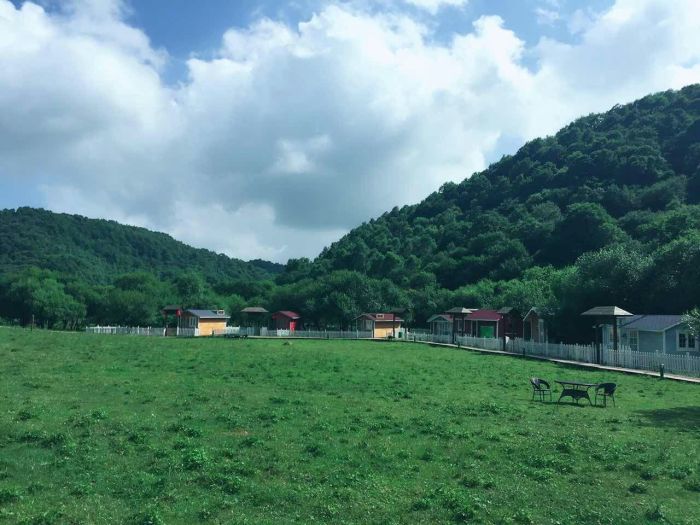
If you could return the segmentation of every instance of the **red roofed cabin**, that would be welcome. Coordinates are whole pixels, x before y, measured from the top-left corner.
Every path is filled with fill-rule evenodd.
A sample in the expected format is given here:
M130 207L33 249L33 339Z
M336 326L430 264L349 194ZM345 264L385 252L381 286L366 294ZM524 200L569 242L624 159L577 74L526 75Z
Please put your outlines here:
M387 338L395 333L396 337L400 337L400 332L403 319L392 313L364 313L355 319L358 330L365 331L372 331L372 338Z
M471 335L476 337L499 338L503 336L504 326L503 315L495 310L481 309L483 310L477 310L467 315L466 319L469 321Z
M288 330L294 332L296 329L298 321L301 317L300 315L292 311L277 311L271 315L274 324L274 328L280 330Z

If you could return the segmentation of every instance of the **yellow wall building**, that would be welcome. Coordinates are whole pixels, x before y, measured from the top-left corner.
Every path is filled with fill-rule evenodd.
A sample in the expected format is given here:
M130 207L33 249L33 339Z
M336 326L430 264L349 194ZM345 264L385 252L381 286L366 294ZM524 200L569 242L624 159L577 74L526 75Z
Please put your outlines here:
M226 315L223 310L219 310L215 311L211 310L188 309L183 311L180 324L180 331L187 330L193 330L193 336L210 336L214 335L215 331L224 330L230 317Z
M372 331L372 338L387 338L391 336L395 333L396 337L400 337L399 333L402 327L403 319L392 313L364 313L355 319L357 323L358 330L365 331Z

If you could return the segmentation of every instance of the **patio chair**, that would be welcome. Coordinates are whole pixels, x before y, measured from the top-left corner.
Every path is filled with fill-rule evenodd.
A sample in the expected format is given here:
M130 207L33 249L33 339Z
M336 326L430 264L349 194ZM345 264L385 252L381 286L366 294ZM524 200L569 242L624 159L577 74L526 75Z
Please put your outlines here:
M552 402L552 393L551 388L548 382L542 379L532 377L534 378L530 378L530 382L533 389L532 400L534 400L536 395L539 397L540 401L545 402L545 395L549 395L549 401Z
M603 398L603 407L607 406L607 398L610 397L613 402L614 407L615 405L615 401L614 394L616 390L617 386L615 383L603 383L596 386L595 391L595 403L597 406L597 400L599 396Z

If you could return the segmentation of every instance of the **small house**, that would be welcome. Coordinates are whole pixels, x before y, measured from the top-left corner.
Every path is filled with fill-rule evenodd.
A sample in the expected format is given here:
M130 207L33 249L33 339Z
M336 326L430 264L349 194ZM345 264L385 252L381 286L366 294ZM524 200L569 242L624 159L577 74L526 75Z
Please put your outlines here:
M356 318L357 329L363 331L371 331L373 338L385 338L392 336L401 337L402 324L404 320L393 313L364 313Z
M620 321L618 330L621 345L635 351L669 353L675 353L696 352L700 351L700 346L687 325L683 320L682 315L633 315Z
M470 326L470 335L477 337L492 338L499 338L504 336L504 328L503 315L495 310L485 309L481 309L472 312L466 316Z
M461 335L471 333L469 329L470 324L467 320L467 316L471 313L475 311L475 309L460 307L455 307L440 314L436 314L430 317L427 322L433 335L452 335L453 333Z
M278 311L273 313L271 317L273 322L274 329L281 330L288 330L292 332L296 330L298 322L301 317L299 314L292 311Z
M517 308L511 307L504 307L496 312L502 316L503 330L507 338L520 338L523 334L523 317Z
M185 330L192 330L194 336L209 336L213 335L216 330L225 330L228 321L231 316L227 316L223 310L217 310L185 309L181 314L179 329L181 334Z
M546 322L540 309L536 308L531 308L527 313L523 319L523 336L524 340L539 343L548 342L548 332Z
M448 314L436 314L428 318L427 322L430 328L430 333L434 335L447 336L451 335L453 330L453 317Z

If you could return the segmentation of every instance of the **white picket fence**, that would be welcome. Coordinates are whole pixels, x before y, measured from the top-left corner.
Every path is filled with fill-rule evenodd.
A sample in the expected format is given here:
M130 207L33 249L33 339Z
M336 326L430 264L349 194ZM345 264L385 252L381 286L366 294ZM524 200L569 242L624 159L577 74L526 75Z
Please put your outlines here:
M179 337L193 337L199 335L199 330L195 328L180 328L175 331L175 329L168 329L161 327L106 326L89 326L85 328L85 332L92 334L115 335L125 335L152 336L161 337L166 336L166 330L168 330L167 335L176 335Z
M405 341L428 342L446 344L451 344L453 341L451 334L435 334L410 331Z
M165 328L161 327L145 327L113 326L91 326L85 328L86 333L114 335L129 335L152 336L165 336Z
M602 364L626 368L656 371L660 370L663 363L665 372L674 373L682 375L700 376L700 356L694 356L687 352L682 354L678 353L666 354L659 352L643 352L627 350L620 350L616 351L609 349L604 349L601 353Z
M659 371L663 363L665 372L693 376L700 376L700 356L695 356L688 353L665 354L661 352L648 352L632 351L629 347L621 346L617 351L610 348L601 348L599 364L639 370ZM596 363L596 348L592 345L586 345L555 343L540 343L518 339L508 339L506 346L506 351L517 354L589 363ZM491 338L482 338L466 336L456 336L457 345L488 350L503 350L503 339ZM406 341L434 342L446 344L453 343L452 335L441 335L418 333L411 332Z
M596 363L596 354L594 346L590 345L586 345L555 343L540 343L517 338L509 341L506 346L508 351L524 355L531 355L556 359L560 359L590 363Z
M460 346L464 346L481 348L489 350L503 350L503 344L502 339L492 338L487 338L468 336L457 336L456 341Z
M261 332L261 336L274 337L310 338L323 339L368 339L372 338L372 331L334 331L320 330L316 331L312 330L298 330L294 331L286 330L266 330Z

